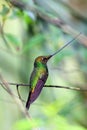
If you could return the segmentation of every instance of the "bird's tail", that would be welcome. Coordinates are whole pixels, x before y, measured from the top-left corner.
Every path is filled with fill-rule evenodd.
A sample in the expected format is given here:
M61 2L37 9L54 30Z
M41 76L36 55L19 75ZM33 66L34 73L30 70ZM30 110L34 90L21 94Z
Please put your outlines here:
M26 104L26 109L28 110L30 107L30 103L31 105L30 101L30 97L31 93L30 91Z
M30 107L30 103L27 99L26 106L27 111Z

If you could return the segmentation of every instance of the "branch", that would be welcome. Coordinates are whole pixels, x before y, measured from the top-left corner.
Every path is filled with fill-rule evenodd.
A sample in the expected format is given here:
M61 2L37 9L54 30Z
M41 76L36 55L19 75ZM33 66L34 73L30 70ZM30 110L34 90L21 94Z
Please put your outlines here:
M69 34L73 36L76 36L79 32L73 28L69 25L65 23L62 19L59 19L59 18L55 16L55 17L50 14L47 13L44 9L42 10L43 9L39 7L34 4L33 6L30 5L21 1L22 2L15 0L9 0L11 4L15 7L19 8L21 10L27 11L27 12L31 11L35 13L37 16L46 21L61 29L62 29L63 32ZM78 39L80 42L81 43L87 47L87 37L86 36L82 34Z
M87 91L87 88L82 89L82 88L77 87L73 87L63 86L51 85L46 85L43 87L47 87L54 88L52 87L57 88L61 88L73 90L80 91Z
M72 87L64 86L52 85L44 85L44 87L55 88L60 88L73 90L80 91L87 91L87 88L81 89L83 88L76 87ZM19 87L20 86L24 87L31 86L29 84L19 83L7 83L10 85ZM2 84L1 82L0 84Z
M31 123L29 122L33 120L32 119L29 114L25 107L23 106L22 101L15 96L14 95L12 90L10 89L9 84L2 76L0 73L0 79L2 83L0 83L2 87L4 86L9 94L13 99L19 108L26 118L29 123ZM39 130L39 128L33 128L30 130Z
M9 46L4 34L3 27L0 22L0 33L4 42L5 43L8 48Z
M28 113L28 112L23 105L20 99L19 99L15 96L14 95L12 90L10 89L9 84L2 76L3 75L0 75L0 79L2 83L0 83L2 87L6 88L5 89L8 93L13 99L18 106L21 111L25 116L28 120L31 119L29 114Z

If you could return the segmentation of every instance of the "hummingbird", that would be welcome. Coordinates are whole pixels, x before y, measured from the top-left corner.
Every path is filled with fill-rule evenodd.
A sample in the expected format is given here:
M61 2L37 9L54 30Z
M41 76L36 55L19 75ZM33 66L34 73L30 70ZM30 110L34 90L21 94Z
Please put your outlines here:
M52 55L44 56L40 56L36 58L34 64L34 68L31 74L30 78L30 82L29 86L30 84L30 89L28 97L26 104L26 109L28 110L30 107L31 103L32 103L37 99L41 92L43 87L44 87L44 86L49 74L48 75L48 70L47 63L49 60L50 59L55 55L57 54L72 42L82 33L79 33L79 34L75 36L72 40L67 43L54 53Z

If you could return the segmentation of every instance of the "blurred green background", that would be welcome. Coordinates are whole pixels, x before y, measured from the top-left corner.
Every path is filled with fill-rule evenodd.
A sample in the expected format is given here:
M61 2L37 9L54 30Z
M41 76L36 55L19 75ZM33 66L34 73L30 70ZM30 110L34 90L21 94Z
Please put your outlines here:
M55 26L37 16L36 13L30 10L21 10L12 6L8 1L0 0L0 72L3 76L8 82L19 83L29 83L29 78L32 71L35 58L41 55L48 55L53 53L59 48L72 39L72 35L64 33L62 29ZM37 127L41 130L87 130L87 92L80 91L76 91L64 89L52 88L44 88L39 97L31 106L29 112L33 119L30 123L26 121L15 103L4 89L1 86L0 91L0 130L30 130ZM87 45L85 46L76 40L71 45L67 47L58 55L56 55L48 62L49 76L46 84L50 85L54 85L67 86L74 87L87 88ZM45 1L37 0L27 0L23 1L31 7L34 5L47 13L53 16L61 18L68 25L75 29L76 31L81 32L86 35L87 33L87 0L44 0ZM27 100L28 92L29 87L20 87L20 93L22 97L25 101ZM17 96L16 87L14 86L10 86L15 95ZM34 122L34 126L33 127L32 122Z

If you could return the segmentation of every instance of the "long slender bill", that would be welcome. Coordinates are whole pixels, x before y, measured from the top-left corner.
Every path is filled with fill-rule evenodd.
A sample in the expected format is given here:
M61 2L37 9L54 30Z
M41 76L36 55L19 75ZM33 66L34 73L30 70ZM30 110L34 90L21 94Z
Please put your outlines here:
M71 43L78 38L81 34L81 31L79 34L75 36L72 40L67 43L54 53L51 55L50 54L50 58L54 56L55 55L60 52Z

